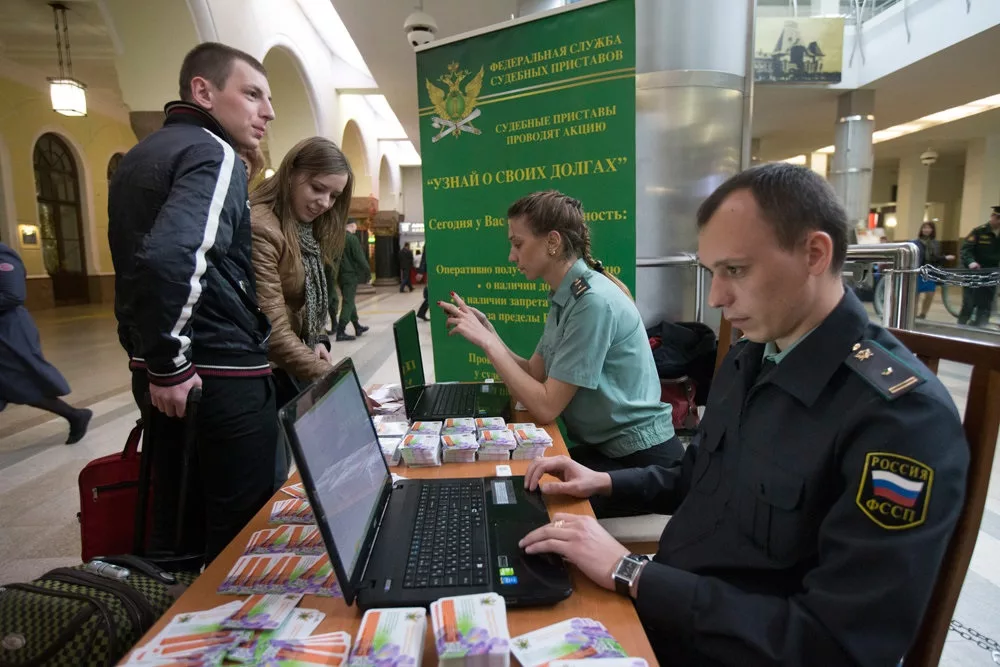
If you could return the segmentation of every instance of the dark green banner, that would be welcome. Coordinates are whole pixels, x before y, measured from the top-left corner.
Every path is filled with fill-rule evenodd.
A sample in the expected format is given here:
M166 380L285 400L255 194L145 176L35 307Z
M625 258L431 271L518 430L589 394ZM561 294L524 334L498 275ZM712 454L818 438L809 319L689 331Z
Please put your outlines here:
M538 190L556 189L583 201L592 236L592 254L633 290L635 279L635 17L633 0L607 0L428 49L417 54L425 228L429 259L429 299L447 301L452 290L486 314L509 347L527 359L540 337L548 305L544 281L529 282L508 259L506 209L517 199ZM438 317L432 330L436 380L481 380L495 375L483 352L458 337L450 337Z

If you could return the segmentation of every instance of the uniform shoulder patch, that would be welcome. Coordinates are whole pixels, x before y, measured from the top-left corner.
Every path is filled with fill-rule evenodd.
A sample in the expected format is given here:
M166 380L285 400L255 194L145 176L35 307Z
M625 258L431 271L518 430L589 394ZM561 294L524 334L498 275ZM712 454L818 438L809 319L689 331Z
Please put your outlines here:
M586 278L581 276L572 282L571 289L574 298L579 299L584 294L592 288Z
M866 455L864 467L862 471L855 503L866 516L883 529L890 530L903 530L922 525L926 520L934 477L934 471L930 466L907 456L886 452L871 452Z
M887 400L893 400L925 382L923 375L906 362L873 340L862 340L854 345L851 352L845 360L845 364L859 375Z
M973 242L976 240L976 232L975 230L969 234L966 238L966 241Z

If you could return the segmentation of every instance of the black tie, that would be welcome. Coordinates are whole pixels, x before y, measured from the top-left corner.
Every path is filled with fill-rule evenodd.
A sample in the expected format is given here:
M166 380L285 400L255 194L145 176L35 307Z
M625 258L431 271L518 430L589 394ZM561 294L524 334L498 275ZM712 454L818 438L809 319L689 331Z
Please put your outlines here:
M775 361L772 358L766 357L762 362L757 378L758 382L766 378L767 376L777 365Z

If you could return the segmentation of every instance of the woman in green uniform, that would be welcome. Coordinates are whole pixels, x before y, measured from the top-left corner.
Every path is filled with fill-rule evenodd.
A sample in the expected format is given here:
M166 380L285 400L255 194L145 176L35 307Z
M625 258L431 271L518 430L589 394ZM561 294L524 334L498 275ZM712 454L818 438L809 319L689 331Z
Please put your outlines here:
M514 203L507 212L511 260L529 280L543 279L549 286L550 307L541 339L529 360L519 357L504 344L486 316L453 293L453 304L438 302L447 315L451 334L459 334L483 350L503 382L539 423L549 423L562 416L572 446L571 457L592 469L606 471L652 465L670 466L682 456L684 450L674 433L670 405L660 402L660 386L649 342L639 313L626 288L590 255L590 237L581 202L554 190L532 194ZM601 498L594 511L606 516L633 513L626 508L610 507Z

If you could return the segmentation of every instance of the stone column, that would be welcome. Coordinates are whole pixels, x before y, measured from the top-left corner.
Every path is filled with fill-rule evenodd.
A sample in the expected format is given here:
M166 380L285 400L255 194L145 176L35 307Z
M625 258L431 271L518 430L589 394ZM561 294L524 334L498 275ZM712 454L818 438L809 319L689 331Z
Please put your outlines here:
M849 241L855 242L857 230L866 225L870 204L874 160L872 138L874 127L874 90L856 90L841 95L838 101L838 110L834 152L830 170L830 181L847 212L849 222L852 226Z
M921 226L925 218L925 207L927 199L930 168L920 162L920 153L912 153L900 160L897 194L897 204L896 213L897 225L894 231L893 239L897 241L905 241L917 238Z
M967 149L963 187L960 230L962 238L975 227L985 223L989 219L991 206L1000 205L1000 135L993 135L970 141Z

